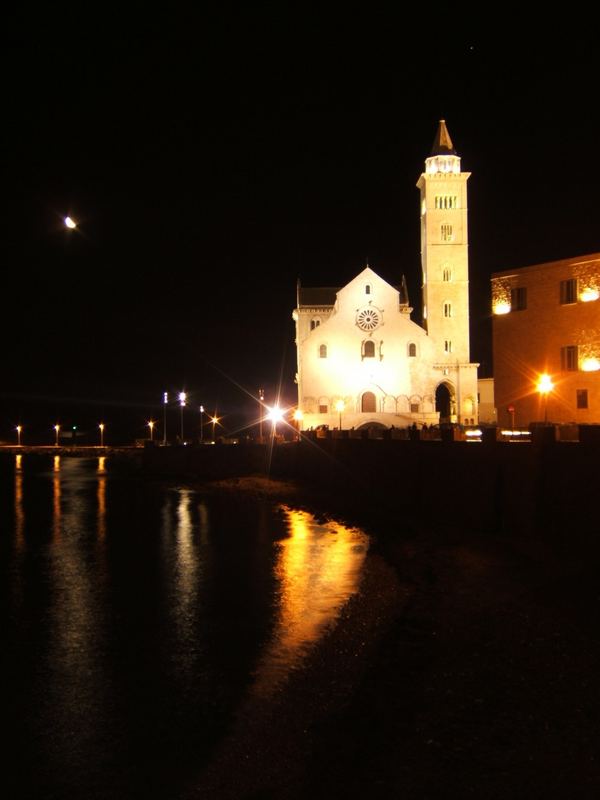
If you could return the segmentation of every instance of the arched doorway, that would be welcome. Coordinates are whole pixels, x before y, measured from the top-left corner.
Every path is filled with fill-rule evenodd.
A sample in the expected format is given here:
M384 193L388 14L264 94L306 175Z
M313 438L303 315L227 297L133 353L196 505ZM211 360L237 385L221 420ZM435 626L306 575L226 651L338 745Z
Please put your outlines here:
M364 413L376 413L376 398L374 393L370 392L366 392L362 395L361 404L361 411Z
M453 402L453 392L451 386L445 383L441 383L436 389L435 400L435 408L438 413L439 411L439 422L442 424L451 422Z

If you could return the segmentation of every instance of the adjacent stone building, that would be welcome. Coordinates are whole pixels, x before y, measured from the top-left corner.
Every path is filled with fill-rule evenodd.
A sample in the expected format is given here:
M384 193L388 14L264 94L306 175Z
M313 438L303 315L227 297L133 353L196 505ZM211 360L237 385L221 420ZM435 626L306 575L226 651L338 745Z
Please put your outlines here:
M431 155L425 160L425 170L417 183L420 193L423 327L413 322L404 277L394 287L368 266L343 288L306 288L298 285L297 306L293 314L296 325L298 404L302 430L326 425L330 428L399 427L447 422L466 424L477 423L477 364L470 362L469 335L467 188L468 173L461 171L461 161L453 146L444 120L440 121Z
M500 425L528 426L531 422L582 423L600 423L600 253L593 254L494 273L492 277L493 345L495 401Z

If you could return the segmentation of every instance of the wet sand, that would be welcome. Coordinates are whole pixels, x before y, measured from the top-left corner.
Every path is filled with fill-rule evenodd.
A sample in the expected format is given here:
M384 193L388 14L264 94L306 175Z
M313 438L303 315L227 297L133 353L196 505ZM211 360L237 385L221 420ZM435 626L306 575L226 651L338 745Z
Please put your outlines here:
M248 697L232 729L185 797L190 798L381 798L590 798L600 796L600 694L599 689L600 561L597 550L572 548L566 543L545 544L537 539L512 541L479 531L471 534L458 530L418 531L418 522L353 506L350 497L335 502L289 483L250 478L216 484L215 491L248 491L323 515L325 509L337 518L365 529L373 537L359 592L346 604L339 623L330 631L298 672L270 698Z

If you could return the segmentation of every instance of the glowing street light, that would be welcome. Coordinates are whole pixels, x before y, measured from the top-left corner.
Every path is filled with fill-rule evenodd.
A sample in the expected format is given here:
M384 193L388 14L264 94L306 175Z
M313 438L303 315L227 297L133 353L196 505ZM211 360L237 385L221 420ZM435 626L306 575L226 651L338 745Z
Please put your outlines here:
M341 399L336 402L336 410L338 411L339 417L339 430L343 429L342 428L342 412L344 411L345 407L345 402Z
M213 443L215 440L215 426L219 421L219 419L216 415L211 417L212 429L212 437Z
M273 407L268 409L267 419L271 421L272 425L272 436L275 437L276 433L276 427L277 423L283 419L284 413L277 405Z
M180 412L181 420L181 439L182 445L184 442L184 429L183 414L183 410L186 404L187 397L186 392L183 391L179 393Z
M167 432L166 419L166 415L168 400L168 392L165 391L163 394L163 445L166 445L167 441Z
M100 446L103 447L104 445L104 431L105 427L104 423L100 423L99 425L100 435Z
M66 216L64 219L64 223L67 228L72 230L77 228L77 224L70 216Z
M553 390L554 386L550 375L545 373L540 376L537 385L537 390L544 399L544 424L547 424L547 413L548 395Z
M199 408L200 418L200 440L202 444L203 442L203 416L205 412L204 406L200 404Z
M21 446L21 435L22 427L21 425L17 425L16 427L18 442L18 446Z
M53 427L55 432L55 446L59 446L59 439L60 425L56 423Z
M153 431L155 423L153 420L151 420L147 423L150 431L150 440L152 443L153 439Z

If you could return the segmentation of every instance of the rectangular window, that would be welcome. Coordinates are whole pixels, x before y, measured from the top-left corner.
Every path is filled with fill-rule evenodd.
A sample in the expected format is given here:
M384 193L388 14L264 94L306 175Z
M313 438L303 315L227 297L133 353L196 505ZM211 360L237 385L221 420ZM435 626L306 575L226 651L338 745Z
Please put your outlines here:
M410 405L410 409L411 413L418 413L419 411L419 404L411 403Z
M569 346L561 347L561 371L574 371L578 370L578 347L573 345Z
M319 405L319 413L322 414L327 414L328 412L328 406L326 405Z
M582 389L584 390L576 390L576 403L578 409L588 409L588 390Z
M443 271L443 281L446 282L450 282L452 279L452 272L450 268L444 268Z
M448 224L441 224L441 237L442 241L453 241L453 234L452 225Z
M449 353L452 352L452 344L451 340L445 340L444 343L444 348L445 352Z
M577 302L577 279L573 278L573 279L564 280L560 282L560 304L572 304Z
M519 287L511 289L511 310L516 311L525 310L527 307L527 291L526 287Z

